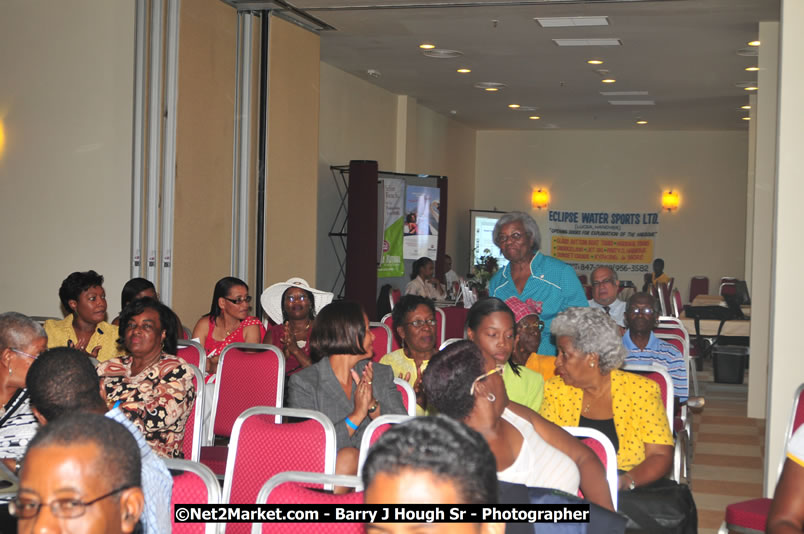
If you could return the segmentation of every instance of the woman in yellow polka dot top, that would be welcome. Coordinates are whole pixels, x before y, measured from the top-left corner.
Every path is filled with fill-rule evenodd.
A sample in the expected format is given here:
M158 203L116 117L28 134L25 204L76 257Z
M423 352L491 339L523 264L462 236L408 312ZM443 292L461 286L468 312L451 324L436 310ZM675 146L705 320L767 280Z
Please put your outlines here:
M617 453L617 464L620 471L619 490L625 490L649 484L663 477L672 467L674 442L660 394L658 384L651 380L619 369L626 355L618 329L613 319L597 308L569 308L554 319L551 329L557 341L556 375L546 383L544 398L539 414L560 426L578 426L598 429L610 439Z

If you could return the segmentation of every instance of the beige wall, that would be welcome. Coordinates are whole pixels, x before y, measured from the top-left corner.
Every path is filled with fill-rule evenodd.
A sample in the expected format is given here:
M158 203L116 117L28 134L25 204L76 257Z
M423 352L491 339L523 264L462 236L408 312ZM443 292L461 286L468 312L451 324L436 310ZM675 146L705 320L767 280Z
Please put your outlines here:
M181 3L180 27L176 159L173 296L173 306L185 325L191 329L201 315L208 312L215 281L230 274L232 203L232 161L237 19L235 10L218 0L190 0Z
M276 17L271 17L270 38L268 125L268 137L266 193L266 245L265 286L299 275L313 284L316 273L317 212L315 206L318 185L317 166L319 127L320 40L317 35Z
M5 257L0 266L0 277L5 281L1 311L15 310L32 315L61 316L57 291L63 279L72 271L94 269L105 275L110 317L117 315L121 287L129 277L131 206L132 108L134 25L134 3L99 0L74 0L66 9L56 9L50 0L6 0L0 3L0 74L0 117L6 145L0 148L0 242Z
M685 301L688 295L689 279L694 275L707 275L710 279L710 292L716 292L720 276L728 275L742 277L744 272L747 136L745 132L557 131L522 132L504 131L483 131L478 133L475 207L479 209L520 210L533 213L544 233L547 225L547 213L530 209L530 194L534 186L550 188L551 208L577 210L605 209L610 211L659 210L661 191L670 187L681 192L681 206L677 213L660 215L660 229L655 245L655 255L665 259L667 273L674 277ZM621 276L633 280L641 285L641 275Z

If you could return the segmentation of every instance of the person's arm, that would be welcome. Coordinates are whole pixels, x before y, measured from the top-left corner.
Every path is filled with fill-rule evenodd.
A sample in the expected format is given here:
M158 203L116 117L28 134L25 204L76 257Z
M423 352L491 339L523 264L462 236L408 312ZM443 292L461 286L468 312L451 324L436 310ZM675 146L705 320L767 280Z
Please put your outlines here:
M781 477L776 489L767 520L766 529L767 534L800 534L804 529L804 486L804 467L789 457L785 461Z
M585 499L610 510L614 510L604 468L596 454L588 447L560 427L549 421L526 407L511 402L508 408L530 421L536 431L547 443L570 457L576 464L579 470L581 479L580 487Z
M644 445L646 457L643 462L624 473L619 476L618 485L620 490L629 489L632 479L636 487L649 484L661 478L668 473L672 465L674 448L670 445L665 445L646 443Z
M263 333L257 324L247 326L243 328L243 337L245 343L251 343L258 344L262 339Z
M198 339L200 344L204 346L207 335L208 330L208 326L209 320L207 316L204 316L199 319L194 328L192 334L192 339Z

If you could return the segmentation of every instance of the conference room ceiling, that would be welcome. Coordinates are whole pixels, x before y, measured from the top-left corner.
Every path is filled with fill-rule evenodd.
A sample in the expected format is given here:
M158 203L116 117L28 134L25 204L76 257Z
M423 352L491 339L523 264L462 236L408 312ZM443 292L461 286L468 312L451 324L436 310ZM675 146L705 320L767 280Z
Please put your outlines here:
M415 97L419 103L476 129L553 129L745 130L748 124L741 106L748 104L749 92L735 84L757 80L757 72L746 72L745 68L757 65L757 57L737 55L749 42L758 38L758 22L779 20L779 0L718 0L532 1L466 0L459 2L424 0L405 2L386 0L290 0L291 5L335 28L321 33L321 60L393 93ZM533 19L548 17L607 17L608 26L543 27ZM619 39L621 46L557 46L552 39L600 39ZM437 59L424 56L419 44L432 43L436 48L461 51L458 58ZM480 81L506 84L501 90L491 93L473 86ZM636 105L612 105L610 101L636 101ZM605 96L601 92L638 92L634 94ZM589 59L603 59L603 65L587 65ZM470 74L458 74L458 68L472 69ZM523 108L510 110L509 104L519 104ZM646 125L635 125L638 119L649 121ZM601 83L606 78L617 80L613 83Z

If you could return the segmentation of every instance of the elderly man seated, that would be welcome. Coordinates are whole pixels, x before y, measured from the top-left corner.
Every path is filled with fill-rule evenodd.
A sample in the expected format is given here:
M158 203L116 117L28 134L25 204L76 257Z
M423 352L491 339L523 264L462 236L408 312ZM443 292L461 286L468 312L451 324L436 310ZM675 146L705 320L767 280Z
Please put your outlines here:
M660 314L659 304L654 297L646 293L636 293L629 299L625 314L625 323L628 329L623 337L623 343L629 354L625 359L625 364L658 364L666 368L673 382L674 388L674 394L680 402L686 401L688 396L688 376L683 354L674 346L657 338L652 331L657 327Z
M625 328L624 317L626 307L626 303L618 298L619 281L616 272L608 267L602 266L595 269L590 276L592 288L592 294L593 298L588 301L590 307L602 309L613 318L618 326Z

